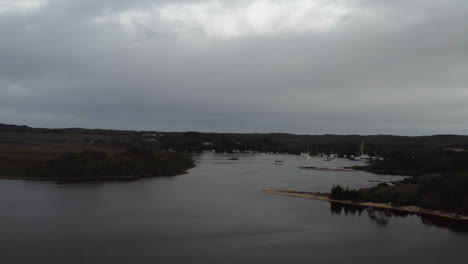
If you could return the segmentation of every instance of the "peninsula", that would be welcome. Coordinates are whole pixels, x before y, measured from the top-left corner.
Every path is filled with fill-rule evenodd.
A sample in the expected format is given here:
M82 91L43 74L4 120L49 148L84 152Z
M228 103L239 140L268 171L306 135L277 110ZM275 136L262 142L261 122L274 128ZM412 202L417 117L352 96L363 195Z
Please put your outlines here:
M418 206L397 206L390 203L382 203L366 202L349 200L345 200L335 199L328 193L300 192L302 191L275 190L262 190L266 193L284 196L293 197L303 198L342 204L358 206L366 208L370 207L371 208L393 210L407 213L411 213L421 215L432 216L466 221L466 224L468 224L468 215L465 215L441 211L435 210L425 209Z

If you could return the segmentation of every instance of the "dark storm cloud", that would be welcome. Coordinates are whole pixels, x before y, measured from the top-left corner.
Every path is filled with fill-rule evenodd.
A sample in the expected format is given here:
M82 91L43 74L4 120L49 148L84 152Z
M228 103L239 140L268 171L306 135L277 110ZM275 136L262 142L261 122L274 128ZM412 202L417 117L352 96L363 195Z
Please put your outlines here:
M465 25L468 17L468 4L464 1L321 1L278 1L268 0L246 1L123 1L26 0L22 1L0 1L0 122L56 127L72 126L135 129L225 131L241 132L346 133L388 133L400 134L467 133L468 126L464 120L468 114L468 29Z

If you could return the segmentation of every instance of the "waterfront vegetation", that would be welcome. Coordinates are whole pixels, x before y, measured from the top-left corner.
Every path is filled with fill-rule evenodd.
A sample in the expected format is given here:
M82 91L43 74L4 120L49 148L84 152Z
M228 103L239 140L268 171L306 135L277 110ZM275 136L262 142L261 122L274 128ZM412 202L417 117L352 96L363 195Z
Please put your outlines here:
M140 140L131 131L116 131L73 129L66 130L42 129L35 129L27 127L0 125L0 178L14 178L63 181L72 180L134 179L143 177L176 175L185 173L189 168L193 167L194 163L190 155L183 153L164 151L150 141Z
M449 173L468 172L468 152L464 148L460 148L460 151L454 151L450 148L442 145L434 149L428 149L422 152L414 152L411 148L404 151L400 150L400 151L389 154L384 161L375 162L367 166L353 167L356 169L383 174L416 175L414 176L430 173L448 174Z
M156 176L170 176L185 173L187 169L191 168L194 164L191 158L187 154L179 153L155 153L149 149L132 147L125 151L109 155L104 152L90 149L86 149L78 153L65 153L55 158L44 161L30 161L28 166L19 166L20 159L16 161L17 166L8 166L4 163L1 163L0 171L3 177L14 178L21 178L45 180L94 180L117 179L131 179Z
M340 186L335 186L332 190L331 195L335 198L341 200L345 199L383 203L390 203L397 206L401 206L414 205L429 209L468 214L468 154L464 144L459 144L458 148L445 147L441 147L434 149L429 149L424 152L415 153L410 149L393 153L384 161L372 163L366 166L354 167L356 169L383 174L401 174L414 176L399 182L387 183L382 183L375 187L366 189L356 190L344 189Z
M463 214L468 214L468 174L464 173L456 173L444 175L427 175L411 177L399 182L387 183L380 183L375 187L356 190L342 187L339 185L333 187L330 194L331 198L338 200L349 200L361 202L389 203L395 206L419 206L423 208Z

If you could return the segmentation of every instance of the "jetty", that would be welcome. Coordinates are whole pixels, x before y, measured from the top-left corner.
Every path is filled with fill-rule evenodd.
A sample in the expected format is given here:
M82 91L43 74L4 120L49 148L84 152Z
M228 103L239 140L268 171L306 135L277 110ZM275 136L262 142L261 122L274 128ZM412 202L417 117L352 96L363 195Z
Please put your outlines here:
M314 170L327 171L332 171L349 172L354 171L353 169L343 168L331 168L323 167L305 166L301 166L300 169Z

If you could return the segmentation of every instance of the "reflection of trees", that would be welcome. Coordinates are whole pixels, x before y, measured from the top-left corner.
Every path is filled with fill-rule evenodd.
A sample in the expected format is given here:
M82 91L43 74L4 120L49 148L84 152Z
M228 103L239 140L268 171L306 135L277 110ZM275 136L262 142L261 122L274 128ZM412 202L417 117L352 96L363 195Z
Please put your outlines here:
M368 213L369 218L374 221L380 226L384 226L383 227L387 226L388 222L390 217L386 211L375 210L372 208L366 208L366 210Z
M351 215L355 215L357 212L360 216L365 209L365 207L352 205L345 204L341 203L336 203L332 202L330 203L331 207L332 208L330 208L333 214L335 214L339 215L342 211L346 215L350 214Z
M467 222L463 220L451 219L445 219L440 217L428 216L421 216L421 220L425 225L429 226L442 227L447 228L453 231L459 232L463 232L467 233L468 231L468 224Z
M396 210L375 208L361 206L355 205L332 202L330 202L330 209L333 215L339 215L342 213L347 216L348 215L355 215L356 213L361 217L362 212L366 212L368 217L372 220L378 225L382 227L386 227L388 225L390 218L402 218L414 215L415 214L400 211ZM433 226L441 228L447 228L453 231L460 232L468 232L468 224L466 221L454 219L447 219L435 216L417 215L421 220L422 223L427 226Z
M330 205L330 209L333 215L334 214L339 215L343 212L346 215L352 215L359 214L360 217L362 213L361 212L366 211L369 218L376 222L379 226L386 226L388 223L388 218L390 217L389 212L380 210L375 210L372 208L348 204L339 203L331 202Z
M340 203L338 203L330 202L330 209L332 213L333 214L337 214L337 215L341 214L342 210L344 206L344 204Z

